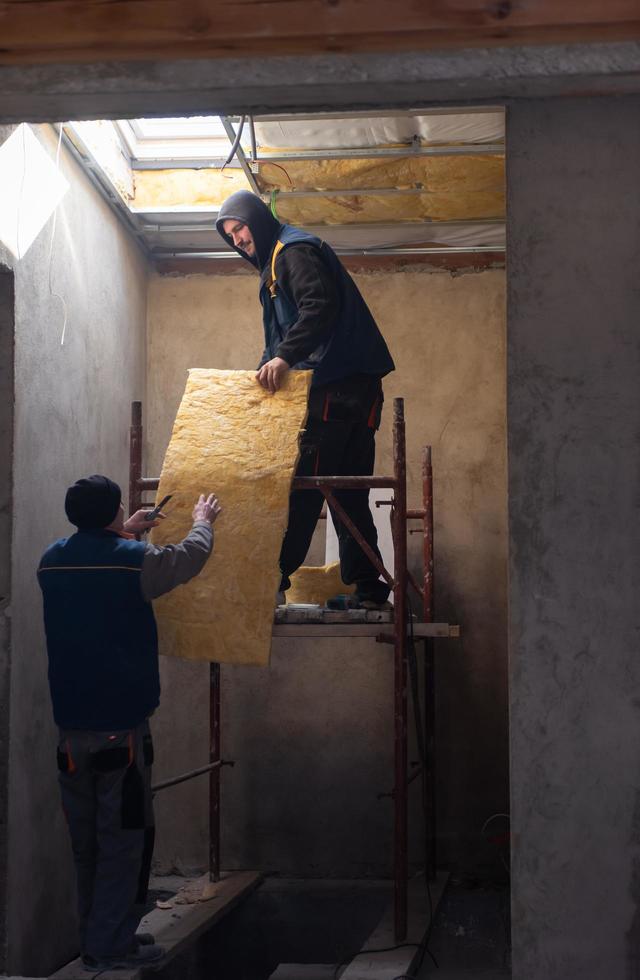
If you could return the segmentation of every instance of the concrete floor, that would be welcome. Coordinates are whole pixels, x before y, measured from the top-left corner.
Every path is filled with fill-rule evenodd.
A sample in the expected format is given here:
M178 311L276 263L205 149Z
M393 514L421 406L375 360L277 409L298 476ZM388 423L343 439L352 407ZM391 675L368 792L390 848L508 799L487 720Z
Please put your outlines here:
M391 883L371 881L307 881L270 878L242 902L213 931L198 927L199 939L176 951L156 973L157 980L176 980L185 976L218 980L263 980L279 968L279 976L314 977L335 976L335 963L360 944L387 945L386 933L379 931L390 906ZM428 953L415 977L419 980L508 980L510 976L509 893L507 885L488 884L467 878L450 877L441 898L439 894L445 880L432 888L436 913L428 947L439 965L437 970ZM386 955L354 960L345 969L349 977L376 976L388 980L402 973ZM170 892L156 891L153 898L166 898ZM175 918L176 908L163 913L151 912ZM291 963L302 964L293 974ZM156 885L167 882L171 879L156 879ZM415 911L417 898L414 894L412 905Z
M421 980L505 980L511 976L510 961L509 892L506 884L486 884L467 878L463 879L453 877L438 907L428 948L438 962L438 970L427 954L416 977Z

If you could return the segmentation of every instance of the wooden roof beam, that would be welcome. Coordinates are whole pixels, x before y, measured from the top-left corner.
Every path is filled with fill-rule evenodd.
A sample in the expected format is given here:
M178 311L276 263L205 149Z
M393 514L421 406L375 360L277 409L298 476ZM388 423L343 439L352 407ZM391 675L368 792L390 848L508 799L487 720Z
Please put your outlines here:
M396 0L392 7L387 0L214 0L126 0L107 3L102 0L4 0L0 5L0 65L203 58L256 55L271 56L292 54L415 51L435 49L630 40L640 38L640 12L637 0L425 0Z

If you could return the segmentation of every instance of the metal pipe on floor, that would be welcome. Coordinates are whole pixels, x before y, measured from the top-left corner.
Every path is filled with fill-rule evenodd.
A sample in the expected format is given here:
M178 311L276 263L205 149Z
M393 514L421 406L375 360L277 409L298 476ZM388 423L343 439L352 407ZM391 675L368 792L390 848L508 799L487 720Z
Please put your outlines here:
M404 409L404 400L396 397L394 404L393 436L394 502L391 514L391 523L395 562L394 606L394 760L394 921L396 942L404 941L407 931L407 902L408 876L407 843L408 827L407 804L407 637L407 539L406 516L407 507L406 484L406 451Z

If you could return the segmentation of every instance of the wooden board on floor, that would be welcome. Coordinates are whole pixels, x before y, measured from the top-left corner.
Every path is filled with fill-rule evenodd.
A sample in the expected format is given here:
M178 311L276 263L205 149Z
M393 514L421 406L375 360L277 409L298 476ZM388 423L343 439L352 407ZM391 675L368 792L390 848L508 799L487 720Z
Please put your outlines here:
M156 937L156 942L165 948L166 956L156 965L163 966L214 925L252 891L257 887L261 880L261 874L251 871L224 874L219 884L217 895L208 901L190 905L175 905L168 909L155 908L143 918L140 924L140 931L150 932ZM80 959L76 959L51 976L49 980L86 980L91 975L84 970ZM100 973L100 980L138 980L141 976L141 969L105 971Z
M173 59L346 52L418 50L514 44L633 40L640 37L640 17L636 0L536 0L532 3L509 0L441 0L437 3L418 3L413 0L396 0L391 14L388 0L275 0L261 4L246 0L120 0L116 3L97 0L4 0L0 12L2 42L0 64L22 64Z

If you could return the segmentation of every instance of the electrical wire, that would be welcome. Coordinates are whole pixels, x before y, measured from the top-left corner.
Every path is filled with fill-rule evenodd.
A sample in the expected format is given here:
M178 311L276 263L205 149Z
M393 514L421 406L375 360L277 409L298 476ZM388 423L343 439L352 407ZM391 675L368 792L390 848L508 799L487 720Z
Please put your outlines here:
M338 977L338 974L342 967L346 965L359 956L370 954L377 954L394 951L398 949L412 947L418 948L421 944L417 943L401 943L393 946L378 948L365 949L350 953L338 963L334 970L334 980Z
M494 820L499 818L503 818L510 821L510 814L504 813L495 813L488 818L484 823L481 829L481 834L485 831L487 826Z
M250 132L251 146L251 156L252 162L256 163L258 162L257 149L256 137L255 132L255 127L253 115L250 114L248 117Z
M490 823L497 819L503 818L510 823L510 814L506 813L496 813L488 817L485 821L480 831L483 836L487 827ZM510 878L510 866L504 858L502 850L498 849L498 854L500 861L506 872L508 877Z
M293 181L289 173L285 167L276 162L263 159L262 162L263 168L265 164L271 167L275 167L282 171L288 179L290 186L294 187L293 186Z
M246 117L245 115L242 115L239 123L239 127L232 144L231 149L227 158L222 166L221 171L223 171L228 165L236 154L241 140Z

